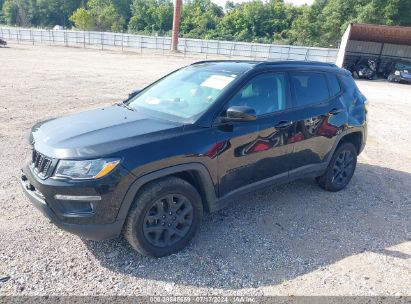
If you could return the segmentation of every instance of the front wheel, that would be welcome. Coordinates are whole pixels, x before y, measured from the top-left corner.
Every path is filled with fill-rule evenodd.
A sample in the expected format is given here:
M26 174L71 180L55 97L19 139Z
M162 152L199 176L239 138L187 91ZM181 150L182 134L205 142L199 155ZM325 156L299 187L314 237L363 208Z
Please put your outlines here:
M335 192L341 190L347 186L353 175L356 167L357 161L357 153L356 149L353 144L347 142L338 147L333 156L328 167L326 172L321 176L317 177L317 181L320 186L326 190Z
M133 248L143 255L156 257L160 257L172 254L184 248L195 234L202 219L203 212L203 208L200 195L192 185L184 180L176 177L169 177L150 183L143 188L136 198L130 211L124 227L124 235Z

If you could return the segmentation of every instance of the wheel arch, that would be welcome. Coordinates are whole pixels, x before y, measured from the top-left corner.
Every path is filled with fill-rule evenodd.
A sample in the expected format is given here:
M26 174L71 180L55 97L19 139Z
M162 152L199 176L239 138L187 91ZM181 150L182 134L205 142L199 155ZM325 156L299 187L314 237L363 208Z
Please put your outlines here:
M357 151L357 155L359 155L361 153L363 144L363 133L360 131L354 131L344 135L339 141L336 147L336 149L344 143L348 142L352 143L355 147Z
M216 197L215 186L208 170L202 163L189 163L174 166L158 170L144 175L136 179L129 188L124 198L117 216L117 220L120 220L124 222L135 198L144 185L148 183L165 177L172 176L178 177L188 182L196 188L202 199L203 208L207 211L212 211L216 209Z
M348 142L353 143L357 151L357 156L361 153L364 148L366 139L366 130L358 127L359 128L354 128L351 130L346 131L340 134L336 140L333 147L330 152L327 159L327 166L331 160L333 155L337 148L343 144L343 143Z

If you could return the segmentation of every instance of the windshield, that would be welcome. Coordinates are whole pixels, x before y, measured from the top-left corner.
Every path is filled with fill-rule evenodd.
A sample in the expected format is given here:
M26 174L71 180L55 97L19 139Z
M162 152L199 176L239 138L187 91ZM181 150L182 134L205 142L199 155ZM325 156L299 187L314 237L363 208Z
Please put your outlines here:
M398 62L397 64L396 62L395 68L399 70L411 70L411 63L403 62Z
M128 105L133 109L142 108L174 116L183 119L188 119L197 116L210 107L221 94L224 90L237 76L235 73L202 68L195 66L190 66L174 73L161 80L140 93L131 100Z

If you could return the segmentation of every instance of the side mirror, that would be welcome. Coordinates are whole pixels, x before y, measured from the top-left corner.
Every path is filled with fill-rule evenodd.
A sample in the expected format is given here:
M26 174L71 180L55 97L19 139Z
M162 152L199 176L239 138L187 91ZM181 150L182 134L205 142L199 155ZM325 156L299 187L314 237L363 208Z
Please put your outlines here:
M229 108L228 108L226 112L226 116L221 118L222 123L223 122L239 122L252 121L256 120L257 116L255 111L253 108L246 106L233 106Z

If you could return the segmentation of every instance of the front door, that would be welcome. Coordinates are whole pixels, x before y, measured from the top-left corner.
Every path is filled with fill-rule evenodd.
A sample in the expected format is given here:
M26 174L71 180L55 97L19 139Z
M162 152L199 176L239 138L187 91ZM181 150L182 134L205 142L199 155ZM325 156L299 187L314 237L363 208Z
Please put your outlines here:
M248 106L254 109L257 115L257 120L249 122L242 122L217 125L217 134L222 147L223 147L218 155L219 189L220 198L236 191L276 178L283 180L288 180L289 163L288 159L292 153L292 145L287 141L292 127L289 92L285 74L269 72L257 75L241 88L226 104L225 109L234 106Z

